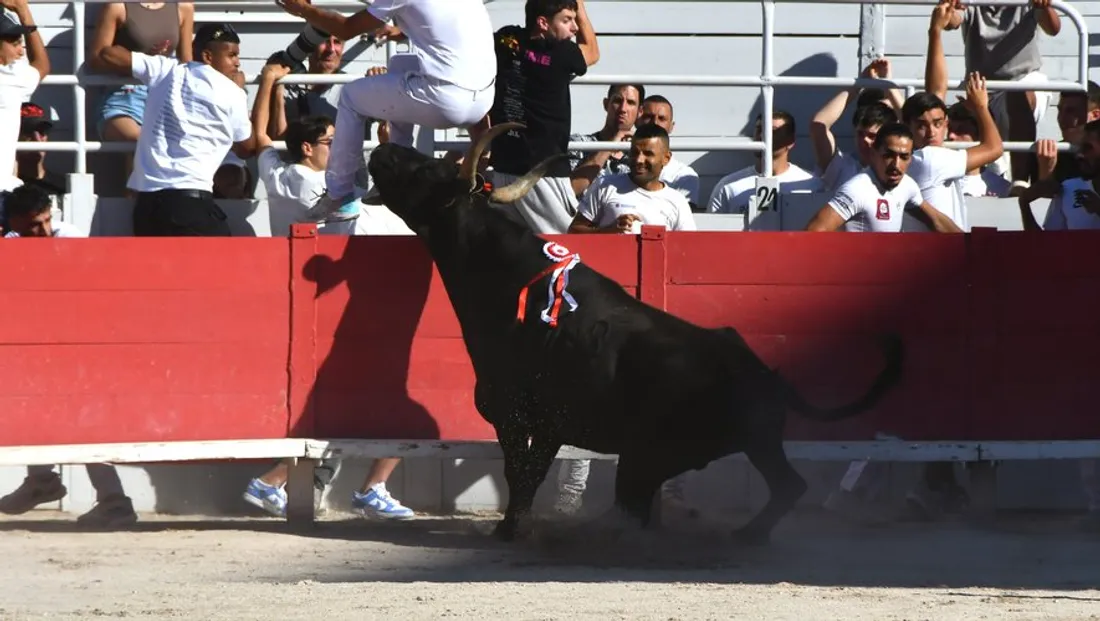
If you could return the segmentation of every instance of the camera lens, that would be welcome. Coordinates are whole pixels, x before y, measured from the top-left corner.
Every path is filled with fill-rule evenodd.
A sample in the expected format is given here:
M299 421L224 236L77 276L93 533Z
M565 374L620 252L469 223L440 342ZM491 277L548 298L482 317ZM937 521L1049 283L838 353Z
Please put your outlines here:
M307 25L302 31L285 50L287 56L296 63L300 64L304 62L307 56L313 52L324 41L329 38L329 34L316 28L311 25Z

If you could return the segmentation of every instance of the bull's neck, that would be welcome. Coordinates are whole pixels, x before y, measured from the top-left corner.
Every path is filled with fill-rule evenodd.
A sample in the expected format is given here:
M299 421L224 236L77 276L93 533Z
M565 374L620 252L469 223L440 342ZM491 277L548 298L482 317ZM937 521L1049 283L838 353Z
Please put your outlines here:
M450 297L456 314L465 327L469 321L479 324L515 320L519 291L552 262L542 254L543 241L524 227L512 221L495 209L475 204L461 213L452 214L431 227L427 245Z

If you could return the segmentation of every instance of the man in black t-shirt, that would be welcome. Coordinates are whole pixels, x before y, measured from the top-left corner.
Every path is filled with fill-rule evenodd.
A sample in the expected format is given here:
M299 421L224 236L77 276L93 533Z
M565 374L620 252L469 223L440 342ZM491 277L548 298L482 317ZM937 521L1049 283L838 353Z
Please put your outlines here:
M526 26L505 26L495 33L497 68L496 95L489 117L492 125L513 122L523 123L527 128L509 132L496 138L491 145L490 164L493 168L493 183L497 186L507 185L550 156L567 153L571 124L570 82L598 61L599 53L595 32L585 10L584 0L528 0L525 7ZM554 166L524 198L505 208L511 210L537 233L565 233L576 214L577 199L569 181L570 171L568 161L563 159Z

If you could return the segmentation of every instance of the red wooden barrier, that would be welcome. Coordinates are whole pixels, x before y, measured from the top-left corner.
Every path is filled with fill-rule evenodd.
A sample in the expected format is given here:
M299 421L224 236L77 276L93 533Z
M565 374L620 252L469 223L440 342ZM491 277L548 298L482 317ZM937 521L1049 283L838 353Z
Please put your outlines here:
M292 437L473 440L495 438L472 406L473 374L444 288L418 240L402 237L318 237L312 226L299 226L289 239L23 239L0 242L0 309L0 445L19 445ZM868 415L828 426L791 417L789 438L801 440L862 440L881 430L914 440L1083 439L1100 437L1100 383L1093 380L1100 372L1100 235L1088 232L1031 234L978 231L966 236L773 233L670 233L647 227L640 236L568 236L567 246L643 300L706 326L732 325L809 398L823 405L845 401L862 392L882 363L872 336L887 330L901 331L907 347L904 383Z

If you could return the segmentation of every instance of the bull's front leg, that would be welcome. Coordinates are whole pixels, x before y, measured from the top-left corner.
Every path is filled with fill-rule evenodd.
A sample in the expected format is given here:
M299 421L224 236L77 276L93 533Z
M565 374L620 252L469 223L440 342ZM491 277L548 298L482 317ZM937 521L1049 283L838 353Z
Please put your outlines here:
M509 541L527 536L531 528L531 510L538 487L545 478L549 468L561 447L561 443L541 434L532 437L529 446L526 434L498 427L498 437L505 459L505 476L509 490L509 499L504 518L496 526L494 534L501 539Z

